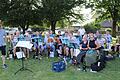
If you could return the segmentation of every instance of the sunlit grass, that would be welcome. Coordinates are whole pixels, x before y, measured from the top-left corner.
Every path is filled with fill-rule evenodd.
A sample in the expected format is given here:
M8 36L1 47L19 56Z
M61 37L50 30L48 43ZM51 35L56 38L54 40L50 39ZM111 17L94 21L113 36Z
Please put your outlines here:
M51 59L43 58L40 62L37 60L31 58L31 59L25 61L25 64L26 68L27 68L33 71L33 73L32 73L28 71L22 71L18 72L15 76L14 74L20 67L21 69L21 60L7 60L8 68L8 69L3 70L1 65L0 70L0 80L120 80L119 78L120 72L120 60L119 58L112 61L107 62L106 68L100 72L96 73L94 73L78 71L76 69L74 66L69 66L65 71L58 73L54 72L51 70L51 66L52 62L58 61L58 59L56 58ZM1 64L2 64L1 60L0 63Z

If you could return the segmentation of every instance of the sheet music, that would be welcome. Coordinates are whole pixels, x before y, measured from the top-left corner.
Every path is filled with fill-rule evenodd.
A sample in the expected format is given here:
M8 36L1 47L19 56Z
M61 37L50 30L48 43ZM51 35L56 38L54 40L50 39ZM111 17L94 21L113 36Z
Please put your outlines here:
M30 41L19 41L16 45L16 47L22 47L30 49L32 48L33 44L30 43Z
M18 59L20 59L24 57L25 57L25 56L24 52L20 51L21 52L16 52L16 55Z

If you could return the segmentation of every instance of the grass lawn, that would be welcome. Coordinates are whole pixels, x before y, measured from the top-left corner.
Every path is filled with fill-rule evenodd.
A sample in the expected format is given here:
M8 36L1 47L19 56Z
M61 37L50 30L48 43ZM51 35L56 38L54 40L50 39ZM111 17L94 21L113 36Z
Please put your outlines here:
M105 69L100 72L96 73L87 72L77 71L75 67L73 66L68 67L65 71L58 73L52 71L51 68L51 63L55 61L57 61L57 59L55 58L51 59L43 58L40 62L37 60L32 59L28 60L25 61L26 67L34 72L32 73L28 71L21 71L15 75L14 74L20 67L21 69L21 60L17 60L13 61L7 60L8 68L8 69L3 70L1 65L0 68L0 80L120 80L119 75L120 77L120 59L118 59L111 61L107 62L107 65ZM0 59L0 64L2 64L1 60Z

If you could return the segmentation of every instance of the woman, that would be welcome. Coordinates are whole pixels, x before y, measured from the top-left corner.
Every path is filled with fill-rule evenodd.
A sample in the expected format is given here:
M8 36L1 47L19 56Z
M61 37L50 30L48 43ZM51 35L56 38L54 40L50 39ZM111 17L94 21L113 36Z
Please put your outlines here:
M92 64L96 62L98 53L97 52L98 48L99 50L99 45L95 39L94 36L92 36L91 34L90 39L88 42L88 49L89 49L86 53L85 59L86 63L86 66L90 67L91 65Z
M74 55L74 50L78 47L75 45L77 45L76 41L76 37L74 37L72 31L70 34L69 32L70 41L69 39L70 43L69 47L70 51L71 59L73 59Z
M88 45L87 47L88 44L87 35L84 35L82 41L80 45L80 49L83 51L84 51L88 50Z
M94 36L91 35L90 38L88 45L88 48L93 50L97 50L100 46L99 45L95 39Z
M85 56L88 49L88 46L87 46L88 45L87 35L84 35L81 44L80 44L80 49L81 51L80 51L80 54L78 54L78 56L77 56L77 63L78 63L78 67L83 69L82 70L85 70L84 58L85 58ZM81 69L80 69L81 70Z
M59 39L59 35L58 34L55 38L55 49L56 49L58 54L56 55L59 57L61 57L63 55L62 52L62 42L60 38Z

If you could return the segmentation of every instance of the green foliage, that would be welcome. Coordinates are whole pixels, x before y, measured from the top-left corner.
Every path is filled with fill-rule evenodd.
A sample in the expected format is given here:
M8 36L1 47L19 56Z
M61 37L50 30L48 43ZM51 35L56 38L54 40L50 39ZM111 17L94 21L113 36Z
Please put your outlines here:
M118 0L92 0L94 1L93 5L94 4L96 10L100 13L101 13L101 18L105 18L106 20L106 18L110 19L111 17L111 19L115 18L117 21L119 18L120 9L119 11L120 7L120 1Z
M31 28L33 32L39 31L43 31L47 28L39 25L34 25L29 27Z
M74 14L71 10L75 7L76 7L76 1L74 0L41 0L42 4L41 8L43 12L45 19L49 21L58 21L64 18L68 18L68 16L72 16Z
M115 38L116 34L116 27L118 22L120 18L119 19L120 15L120 0L90 0L91 2L92 4L93 2L94 7L97 12L98 13L102 15L98 18L103 19L109 19L113 20L113 25L112 30L113 28L112 33L112 34Z
M84 26L85 29L87 33L92 32L94 33L101 28L101 26L95 22L88 24Z
M2 20L6 20L7 16L7 12L9 9L9 0L0 0L0 19Z
M41 0L41 5L39 6L39 10L43 12L42 13L44 17L45 20L49 21L51 25L51 28L54 32L56 25L57 21L64 20L62 19L70 18L72 15L72 17L79 16L81 15L74 13L74 11L72 9L79 5L83 3L83 1L81 0Z
M37 20L38 21L40 21L40 18L38 14L37 15L37 10L34 8L33 7L36 2L37 4L36 0L11 0L11 3L9 4L11 4L9 12L9 21L8 22L13 25L17 25L23 27L27 26L25 25L29 26L31 24L38 24Z
M71 21L67 19L63 19L63 20L58 21L56 25L56 26L61 28L65 28L71 25L72 21Z
M77 6L84 5L82 4L86 1L84 0L1 0L0 3L0 18L5 20L6 25L12 26L13 28L13 26L20 27L24 30L28 29L29 25L40 25L44 23L45 20L47 24L47 26L51 25L51 28L54 32L56 25L57 21L60 21L62 27L64 27L64 25L61 21L65 19L70 19L71 17L79 19L81 19L81 15L79 13L75 13L73 9L74 8Z
M38 24L39 26L42 22L40 21L44 19L43 18L39 12L38 11L36 7L35 7L37 3L39 0L9 0L11 1L7 0L2 0L0 3L1 4L3 5L0 5L0 12L2 12L0 15L1 19L2 18L6 17L5 18L4 20L6 25L14 27L14 26L17 27L21 27L23 30L24 33L26 29L27 30L30 24L31 25Z

